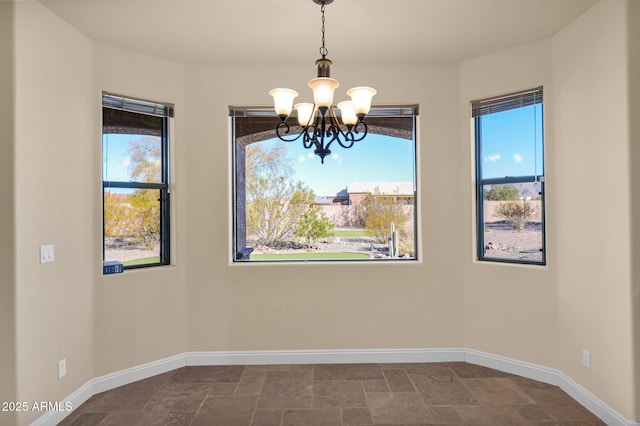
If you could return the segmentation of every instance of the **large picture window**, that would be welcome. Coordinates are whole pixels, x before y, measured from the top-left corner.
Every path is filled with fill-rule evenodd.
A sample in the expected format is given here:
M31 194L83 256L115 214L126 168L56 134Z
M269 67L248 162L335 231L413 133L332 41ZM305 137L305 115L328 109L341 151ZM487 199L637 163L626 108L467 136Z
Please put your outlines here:
M102 144L103 166L103 260L115 260L123 263L125 269L170 264L169 243L170 210L169 163L169 121L173 114L173 106L122 97L105 93L102 98L103 112L103 131Z
M368 136L347 150L336 145L322 163L311 149L304 149L302 142L283 142L275 137L275 127L279 120L271 108L230 107L233 132L233 169L234 215L233 262L279 261L376 260L413 260L417 259L416 230L416 150L415 129L417 106L373 107L366 119L369 129Z
M477 225L477 255L479 260L522 263L545 264L544 164L543 123L543 92L542 87L499 97L472 102L472 115L475 126Z

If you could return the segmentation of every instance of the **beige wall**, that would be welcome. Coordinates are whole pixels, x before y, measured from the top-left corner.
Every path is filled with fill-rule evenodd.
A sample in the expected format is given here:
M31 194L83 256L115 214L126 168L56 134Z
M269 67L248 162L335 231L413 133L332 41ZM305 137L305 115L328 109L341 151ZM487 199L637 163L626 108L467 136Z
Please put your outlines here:
M95 149L91 142L95 124L92 112L92 46L89 40L37 2L16 2L15 7L15 198L15 217L17 361L17 399L21 401L55 401L64 399L94 375L92 356L93 318L93 281L97 249L89 237L98 229L98 219L86 212L91 211L95 184L91 179L99 163L92 160ZM39 246L43 244L55 244L55 263L39 265ZM67 360L68 375L60 381L57 376L57 362L63 358ZM21 417L21 423L39 416L36 411Z
M13 162L14 144L14 93L13 89L14 77L13 67L14 63L14 19L13 14L14 4L0 1L0 72L0 201L0 260L0 343L0 401L16 401L16 365L15 348L16 336L15 321L14 232L14 166ZM0 424L14 424L16 415L12 413L1 413Z
M377 103L420 103L418 146L421 262L406 264L362 264L230 265L231 207L218 201L230 198L230 144L227 105L269 105L268 88L282 86L304 87L313 74L313 57L299 65L182 65L89 41L37 2L0 3L1 52L11 51L11 33L15 43L15 75L8 60L0 64L0 95L14 87L15 98L0 96L0 129L2 149L15 150L15 161L0 155L1 197L15 197L15 205L0 203L0 251L4 251L0 292L2 356L0 395L33 401L64 399L89 379L188 351L295 349L422 348L466 347L559 369L629 419L637 419L640 405L634 386L632 302L637 308L640 290L632 292L632 260L639 260L637 227L631 240L631 212L640 211L637 193L637 148L630 143L640 132L628 117L638 109L638 77L629 77L627 58L633 71L638 65L637 39L638 7L630 0L604 0L551 39L455 64L337 64L332 71L344 89L361 83L378 88ZM176 104L173 175L174 265L103 277L101 273L100 98L101 90ZM537 86L545 86L545 130L547 181L547 268L474 262L473 148L468 109L470 100ZM38 245L51 243L56 245L56 263L38 265ZM68 376L57 380L57 360L68 358ZM581 367L581 348L592 352L592 369ZM24 424L36 418L37 412L18 419ZM583 205L597 192L599 201ZM6 11L16 8L14 22ZM640 325L636 308L636 337Z
M189 237L186 227L187 204L186 155L188 141L184 135L186 118L184 95L184 66L171 62L100 44L94 44L94 87L92 91L92 98L97 124L101 122L100 95L103 91L155 101L172 103L176 106L171 150L172 162L171 177L172 225L172 266L128 271L123 274L103 276L100 272L100 265L94 261L93 277L95 284L94 343L95 377L182 353L186 351L186 332L187 268L186 243ZM101 189L99 185L101 177L101 151L98 144L94 143L95 149L90 160L95 166L91 181L97 187L92 200L93 215L99 224L101 219ZM92 245L98 249L102 245L101 228L92 233ZM93 133L93 141L100 141L101 129L98 124ZM98 252L94 260L100 261L102 252Z
M627 103L626 21L624 0L604 0L550 40L462 62L460 74L462 127L468 122L468 105L470 100L543 85L545 89L545 131L547 242L547 268L485 264L473 261L474 216L470 213L463 246L469 248L464 280L465 346L555 368L563 372L627 418L636 418L633 371L630 241L630 172L627 160L629 151ZM468 166L473 162L470 128L464 138L470 146L463 172L468 178L466 211L473 212L473 185ZM592 367L586 370L581 363L582 348L591 351Z
M545 121L546 169L547 177L551 180L555 172L552 126L553 103L548 101L553 92L549 41L543 41L466 61L460 64L460 97L458 126L464 130L459 142L463 147L461 160L454 167L465 178L458 209L465 212L461 224L463 230L459 244L463 252L464 295L463 299L465 324L464 346L545 366L556 366L557 359L555 330L557 323L556 298L556 227L553 218L555 214L553 186L547 186L547 267L476 262L474 179L474 146L469 110L470 101L540 86L545 86Z
M629 56L629 107L628 116L630 127L630 165L631 169L632 233L632 285L630 301L634 315L633 332L634 351L635 383L634 387L635 393L636 418L640 418L640 287L640 224L638 220L640 216L640 120L636 119L640 116L640 2L629 0L627 4L627 28L629 32L629 38L627 47Z
M552 39L552 56L554 75L554 89L551 99L554 106L554 153L557 166L554 186L556 190L557 256L558 368L627 418L638 417L634 406L632 313L631 308L630 195L631 187L629 161L630 150L628 104L628 82L626 1L602 0ZM588 349L591 353L592 364L590 370L581 365L581 349Z
M214 66L189 67L187 81L188 107L187 116L188 140L189 220L189 350L230 350L460 347L462 334L461 289L459 237L459 210L450 189L462 187L460 175L445 159L458 159L461 153L455 116L457 101L457 67L452 64L361 64L336 66L332 72L346 89L360 83L378 88L377 103L420 103L419 138L420 173L418 198L424 242L421 262L412 264L362 264L230 265L230 205L220 205L219 200L229 199L231 157L227 105L270 105L269 88L287 85L303 89L314 71L311 60L306 65ZM438 180L449 185L433 185ZM437 198L438 203L423 202Z

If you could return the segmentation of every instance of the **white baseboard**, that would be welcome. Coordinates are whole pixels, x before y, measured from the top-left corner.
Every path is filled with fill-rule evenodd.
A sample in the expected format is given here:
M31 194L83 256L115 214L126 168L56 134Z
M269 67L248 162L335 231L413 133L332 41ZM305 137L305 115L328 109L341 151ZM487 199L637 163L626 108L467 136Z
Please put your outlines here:
M187 365L187 354L182 354L166 358L110 374L99 377L92 380L93 393L96 394L140 380L161 374Z
M62 401L63 407L66 402L70 402L73 409L77 408L89 399L93 395L128 384L186 366L186 362L187 354L182 354L155 361L102 376L90 380L68 397ZM50 411L37 419L30 425L35 426L43 426L56 425L71 413L70 412L58 411Z
M552 369L525 362L470 349L466 349L464 361L473 364L479 365L542 382L558 386L557 375L558 372Z
M465 349L465 362L480 365L557 386L599 418L609 426L640 426L640 423L626 419L588 391L562 372L557 370L525 362L470 349Z
M75 409L95 394L186 366L226 365L308 364L379 363L457 362L462 361L491 368L558 386L564 391L610 426L640 426L640 424L626 419L563 373L553 369L475 350L460 348L444 348L440 349L397 349L268 351L204 352L189 352L163 359L92 379L64 400L63 403L70 402ZM70 412L48 412L31 424L41 426L56 425L67 416Z
M311 350L287 351L215 352L191 352L187 354L187 365L197 366L204 365L257 365L280 364L327 364L332 363L337 364L360 363L404 363L464 361L464 348L445 348L443 349L396 349L352 350Z
M578 384L562 372L558 372L558 386L569 395L578 402L598 417L608 425L640 426L640 423L626 419L587 390Z

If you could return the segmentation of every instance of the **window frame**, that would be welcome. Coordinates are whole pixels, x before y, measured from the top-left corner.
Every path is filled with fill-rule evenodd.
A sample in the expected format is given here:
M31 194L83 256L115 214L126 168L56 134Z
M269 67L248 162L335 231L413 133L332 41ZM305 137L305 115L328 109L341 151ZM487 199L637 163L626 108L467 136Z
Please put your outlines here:
M137 265L124 265L124 270L138 269L159 266L171 265L171 191L170 122L174 115L174 104L156 102L114 94L107 92L102 92L102 141L105 135L119 133L105 133L104 113L106 109L118 110L140 115L162 118L161 131L161 177L160 182L152 182L116 181L104 180L104 169L102 169L102 250L103 262L105 259L105 220L104 216L105 200L105 190L109 188L122 189L142 189L159 191L160 227L159 250L159 262L141 264ZM101 150L104 168L104 144Z
M244 178L238 186L238 171L244 172L244 154L239 159L238 152L238 138L235 120L238 117L253 117L269 120L269 127L256 135L268 132L273 133L270 137L263 140L275 138L275 128L279 118L272 107L260 106L229 106L231 145L231 195L232 199L231 208L232 227L231 238L231 249L230 264L248 264L277 263L284 264L307 263L340 262L378 262L400 261L407 262L420 261L421 250L419 234L418 165L418 131L417 127L419 111L419 104L400 104L398 105L376 105L372 107L366 119L370 133L375 133L375 127L387 127L374 122L376 118L380 120L391 119L398 117L411 118L411 138L405 138L411 140L413 147L413 205L414 209L413 220L414 246L414 256L410 258L342 259L313 259L251 260L250 255L254 248L246 247L246 212L240 213L242 217L239 221L238 206L238 187L244 185ZM250 136L255 134L248 134L241 137ZM290 118L296 118L294 113ZM395 129L390 125L388 129ZM335 112L339 117L339 111Z
M546 266L547 262L546 255L545 173L544 114L544 95L543 86L535 88L471 102L471 115L474 122L475 178L476 213L476 260L484 262L490 262ZM488 185L515 184L522 183L540 183L541 217L541 234L542 238L541 257L540 261L507 258L489 257L485 256L484 187ZM541 154L542 162L540 175L507 176L499 178L482 178L483 169L482 132L482 116L538 104L541 108Z

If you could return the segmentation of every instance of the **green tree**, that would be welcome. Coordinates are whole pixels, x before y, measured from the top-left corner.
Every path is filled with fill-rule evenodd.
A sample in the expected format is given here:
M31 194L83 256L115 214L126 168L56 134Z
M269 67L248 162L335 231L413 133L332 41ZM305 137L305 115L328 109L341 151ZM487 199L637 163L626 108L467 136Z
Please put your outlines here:
M253 143L246 146L245 151L245 178L247 185L251 185L258 178L275 174L289 176L293 173L293 169L287 156L286 148L283 141L272 145L267 145L260 143Z
M128 202L126 194L119 194L109 191L105 191L104 196L104 231L105 237L121 237L129 235L129 211L131 207Z
M160 239L160 215L159 194L157 190L138 189L128 196L128 200L130 207L126 212L126 217L122 219L128 230L128 234L135 244L141 244L145 249L154 250ZM134 181L147 182L158 182L162 181L161 148L161 141L159 137L149 136L145 136L130 141L127 152L129 160L128 170L130 174L130 179Z
M159 240L160 232L158 191L152 190L139 189L130 194L116 194L109 192L104 193L104 232L106 237L120 237L129 239L132 243L142 245L145 249L154 250Z
M512 201L517 200L520 196L520 192L516 186L509 184L499 184L495 185L491 185L489 189L484 191L484 199L488 201Z
M148 250L154 250L160 239L160 215L159 194L158 190L144 189L138 189L129 196L132 235L135 243L140 244Z
M141 244L145 249L154 250L160 238L160 216L159 195L157 190L139 189L130 194L115 194L109 191L104 193L104 217L105 237L122 237L127 238L135 244ZM129 161L128 170L132 181L153 182L159 182L161 178L161 145L158 137L145 136L129 142L127 153Z
M316 239L331 236L334 226L330 219L321 211L317 207L313 207L306 210L300 217L294 230L294 235L299 238L304 238L309 246L313 248Z
M130 140L127 152L129 160L128 170L130 174L131 180L142 182L160 182L162 173L161 160L162 156L161 147L161 140L159 137L145 136L131 141Z

